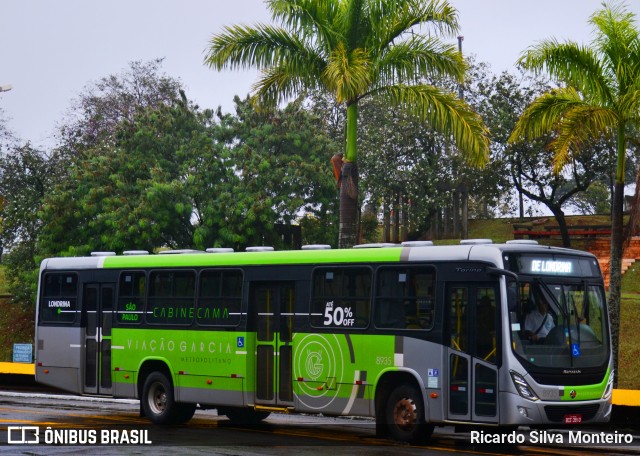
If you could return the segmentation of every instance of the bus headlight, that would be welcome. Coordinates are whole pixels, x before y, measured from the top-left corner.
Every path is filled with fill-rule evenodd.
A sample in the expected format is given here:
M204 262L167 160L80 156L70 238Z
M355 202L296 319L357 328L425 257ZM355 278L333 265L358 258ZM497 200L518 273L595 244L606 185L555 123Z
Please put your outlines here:
M609 377L607 384L602 396L602 399L607 400L611 397L613 388L614 378L614 370L612 370Z
M524 398L533 401L537 401L539 399L533 390L524 379L521 375L514 371L510 371L511 377L514 384L519 394Z

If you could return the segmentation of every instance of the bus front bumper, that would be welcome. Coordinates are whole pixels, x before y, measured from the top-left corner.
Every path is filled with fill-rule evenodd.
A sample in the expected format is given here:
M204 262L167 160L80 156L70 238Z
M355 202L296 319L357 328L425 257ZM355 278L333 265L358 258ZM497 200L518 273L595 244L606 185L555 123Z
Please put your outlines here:
M612 408L611 399L607 400L602 399L589 401L577 401L573 402L561 401L546 401L540 400L534 401L528 400L516 394L503 392L500 403L500 424L505 425L578 425L584 423L593 423L606 422L610 420Z

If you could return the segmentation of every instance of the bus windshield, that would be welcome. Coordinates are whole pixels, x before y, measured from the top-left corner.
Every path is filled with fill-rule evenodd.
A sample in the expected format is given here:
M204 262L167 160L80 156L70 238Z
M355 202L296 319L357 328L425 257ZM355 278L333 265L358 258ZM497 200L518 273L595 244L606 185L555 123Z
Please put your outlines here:
M583 368L600 366L608 360L607 327L605 296L602 286L585 282L564 283L557 279L549 277L542 278L538 277L529 282L520 282L520 301L515 311L510 312L511 339L514 352L525 362L539 367L562 368Z

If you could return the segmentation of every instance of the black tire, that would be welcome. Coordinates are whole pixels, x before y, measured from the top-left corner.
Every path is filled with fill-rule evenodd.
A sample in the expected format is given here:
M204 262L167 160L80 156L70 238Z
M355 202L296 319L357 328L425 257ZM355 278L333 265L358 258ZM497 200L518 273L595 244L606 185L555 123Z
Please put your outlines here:
M388 426L389 433L393 439L404 442L411 443L422 443L429 439L434 428L434 425L428 425L425 420L425 410L422 397L419 390L415 387L409 384L402 384L393 390L389 396L385 410L385 420Z
M238 408L230 407L223 410L225 414L233 424L244 426L254 426L260 423L270 415L270 412L258 411L248 408Z
M141 399L141 403L144 414L151 421L155 424L179 424L184 423L193 417L196 408L195 404L180 404L175 402L173 386L169 378L163 372L153 372L146 378Z

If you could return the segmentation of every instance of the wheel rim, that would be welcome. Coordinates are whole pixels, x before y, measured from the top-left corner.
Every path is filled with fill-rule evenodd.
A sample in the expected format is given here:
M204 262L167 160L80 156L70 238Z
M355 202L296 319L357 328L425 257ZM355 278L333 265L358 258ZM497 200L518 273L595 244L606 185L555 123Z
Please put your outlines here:
M403 430L410 430L417 424L417 408L414 401L409 398L403 398L398 401L394 407L393 414L394 424L399 428Z
M147 400L150 408L153 413L159 415L164 413L166 409L167 405L167 393L165 389L161 383L157 382L150 387Z

